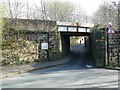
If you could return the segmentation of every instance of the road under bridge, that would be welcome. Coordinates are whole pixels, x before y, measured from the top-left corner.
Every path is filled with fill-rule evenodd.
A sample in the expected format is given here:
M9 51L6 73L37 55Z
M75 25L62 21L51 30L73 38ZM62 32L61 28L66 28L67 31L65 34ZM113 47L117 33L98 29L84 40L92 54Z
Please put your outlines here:
M32 71L28 73L23 74L12 77L10 77L2 79L2 88L38 88L118 88L118 71L114 70L99 69L91 67L89 67L93 65L92 64L89 59L91 59L87 56L86 58L87 52L87 48L86 48L82 45L78 46L76 46L72 47L72 51L76 52L80 52L82 54L80 55L74 54L70 56L71 58L71 60L67 63L63 65L53 67L39 70L33 71ZM80 50L76 48L81 48Z

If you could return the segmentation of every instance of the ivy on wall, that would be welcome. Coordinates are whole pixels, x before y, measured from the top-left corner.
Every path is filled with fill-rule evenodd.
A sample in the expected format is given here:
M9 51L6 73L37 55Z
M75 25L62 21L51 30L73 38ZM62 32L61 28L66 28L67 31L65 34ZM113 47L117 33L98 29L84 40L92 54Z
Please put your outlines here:
M35 35L38 34L34 32L34 33L27 31L28 32L24 31L17 31L9 29L8 30L4 30L2 34L3 38L2 43L2 61L1 61L2 63L0 64L5 65L11 64L10 65L16 64L14 65L19 64L21 64L33 62L40 62L44 59L46 55L45 54L47 53L44 53L44 55L40 53L43 51L39 52L40 50L40 38L37 37L41 37L46 35L43 34L39 35Z
M98 29L96 29L96 28L92 30L91 35L91 50L92 56L94 60L97 67L104 67L105 65L105 30L104 28ZM108 61L108 66L106 67L115 67L120 65L119 54L120 48L119 43L120 41L119 36L120 32L118 30L114 35L110 35L108 34L107 40L108 46L107 44L108 52L108 58L107 63Z
M92 56L97 67L104 67L104 64L105 60L104 62L105 58L105 38L104 29L93 29L91 33L91 50Z

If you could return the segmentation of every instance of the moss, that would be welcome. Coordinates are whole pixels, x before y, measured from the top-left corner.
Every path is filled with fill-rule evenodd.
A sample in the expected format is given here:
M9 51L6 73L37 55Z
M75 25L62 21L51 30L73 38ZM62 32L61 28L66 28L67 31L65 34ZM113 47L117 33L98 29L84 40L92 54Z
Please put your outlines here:
M104 51L105 45L104 39L105 37L103 32L104 30L104 28L99 29L95 29L94 27L94 30L92 30L90 38L91 36L91 46L90 44L91 48L91 54L97 67L104 67L104 62L105 58L104 54L105 55Z
M15 64L18 65L20 64L20 60L19 62L20 57L17 55L9 51L6 52L6 51L2 53L3 58L2 63L2 65L6 65L11 64L11 65Z

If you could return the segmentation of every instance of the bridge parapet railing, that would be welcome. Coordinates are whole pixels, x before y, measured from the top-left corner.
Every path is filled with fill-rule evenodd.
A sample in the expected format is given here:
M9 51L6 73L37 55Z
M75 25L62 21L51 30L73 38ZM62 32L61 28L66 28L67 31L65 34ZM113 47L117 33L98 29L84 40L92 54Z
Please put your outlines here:
M75 26L65 25L57 25L58 29L58 31L63 32L91 32L90 27L79 26Z

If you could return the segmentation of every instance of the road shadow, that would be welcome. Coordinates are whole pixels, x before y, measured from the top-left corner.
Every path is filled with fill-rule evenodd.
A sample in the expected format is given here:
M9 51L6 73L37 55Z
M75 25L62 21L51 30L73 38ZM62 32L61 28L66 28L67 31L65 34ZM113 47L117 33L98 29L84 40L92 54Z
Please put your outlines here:
M90 52L88 47L86 47L82 44L80 45L72 46L71 49L70 56L72 56L72 57L69 63L71 63L71 64L76 62L80 64L78 65L86 66L84 65L89 65L94 66L92 59L89 52Z
M39 74L40 72L40 74L44 73L42 74L49 73L54 71L58 71L73 70L88 69L94 68L94 64L93 63L89 53L89 49L87 47L83 47L85 46L81 44L81 45L72 46L71 49L70 54L67 56L71 58L70 59L69 62L65 63L66 64L56 66L43 69L39 70L41 71L37 73ZM30 73L31 73L35 71L31 71ZM35 66L36 65L32 66L35 67Z

